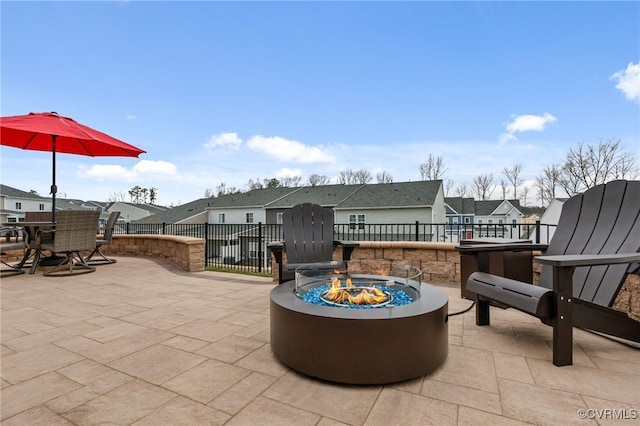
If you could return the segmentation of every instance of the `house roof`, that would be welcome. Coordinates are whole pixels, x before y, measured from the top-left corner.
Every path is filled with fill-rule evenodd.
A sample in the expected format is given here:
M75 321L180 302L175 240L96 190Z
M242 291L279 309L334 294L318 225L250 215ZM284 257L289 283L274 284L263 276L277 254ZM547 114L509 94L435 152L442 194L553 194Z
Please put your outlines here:
M475 214L479 216L488 216L494 213L497 208L505 201L509 202L512 206L519 210L520 204L519 200L480 200L475 202Z
M379 208L383 206L386 208L400 208L432 206L435 202L438 193L442 185L442 180L434 180L432 181L421 181L362 185L361 188L336 206L336 210L341 209L366 208Z
M277 202L282 198L301 190L304 187L277 187L275 188L264 188L251 190L247 192L223 195L215 198L217 200L216 205L224 208L253 207L257 207L262 208L273 202Z
M137 223L178 223L193 216L204 213L207 208L213 206L217 199L213 197L208 198L203 198L168 209L134 221L132 222Z
M475 214L475 201L473 198L453 197L445 197L445 203L452 209L454 213L462 215L471 215Z
M40 200L51 200L51 197L44 197L34 193L25 191L2 184L0 184L0 195L8 197L17 198L29 199Z
M339 184L325 185L300 187L288 194L267 204L265 208L272 209L279 209L290 208L295 205L307 202L318 204L324 207L335 207L351 196L366 185L360 184L345 185Z

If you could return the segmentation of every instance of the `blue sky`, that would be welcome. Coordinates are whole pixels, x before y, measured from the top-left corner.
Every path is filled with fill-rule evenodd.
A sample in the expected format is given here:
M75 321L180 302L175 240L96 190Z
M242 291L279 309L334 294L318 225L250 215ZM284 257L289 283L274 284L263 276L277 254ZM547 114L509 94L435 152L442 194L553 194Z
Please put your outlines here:
M420 180L419 166L432 154L443 158L449 178L457 185L489 172L499 182L503 167L523 164L522 178L532 181L547 166L560 161L569 148L580 142L596 144L603 138L619 138L625 150L640 154L640 2L158 2L134 1L97 2L33 2L1 1L1 116L8 116L52 110L148 151L137 159L112 157L92 158L63 154L56 156L59 197L104 200L115 194L127 193L134 185L157 188L159 205L179 205L199 198L222 183L243 190L248 181L284 176L320 174L335 178L341 170L369 169L373 176L384 170L397 182ZM51 154L1 147L0 152L3 184L47 195L51 181ZM532 189L528 203L535 204Z

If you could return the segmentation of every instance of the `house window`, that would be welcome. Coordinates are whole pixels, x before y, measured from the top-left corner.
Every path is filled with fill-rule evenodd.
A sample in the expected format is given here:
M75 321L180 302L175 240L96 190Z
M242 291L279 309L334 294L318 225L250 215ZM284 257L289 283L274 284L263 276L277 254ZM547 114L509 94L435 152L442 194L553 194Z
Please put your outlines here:
M350 214L349 217L349 225L350 229L357 229L355 228L362 230L364 229L365 219L365 215L363 214Z
M15 206L16 210L21 210L22 208L21 202L16 202Z
M483 223L482 219L478 219L477 222L478 224L482 224Z
M470 222L470 218L469 217L465 217L464 219L464 223L467 224L471 223Z
M7 219L8 223L16 223L16 218L14 217L8 217Z
M41 203L40 205L39 203L39 209L40 211L44 211L45 209L45 205Z
M254 220L253 213L246 213L246 223L253 223Z
M488 224L492 224L493 223L492 219L489 219L488 222Z
M499 224L502 225L503 223L503 219L499 219Z
M278 212L276 218L276 223L278 224L282 224L283 222L283 214L282 212Z
M219 213L218 216L218 223L223 224L225 223L225 213Z
M458 224L459 223L459 219L457 216L452 218L453 220L452 224L453 223L454 224Z
M512 219L512 228L516 228L517 224L516 219Z

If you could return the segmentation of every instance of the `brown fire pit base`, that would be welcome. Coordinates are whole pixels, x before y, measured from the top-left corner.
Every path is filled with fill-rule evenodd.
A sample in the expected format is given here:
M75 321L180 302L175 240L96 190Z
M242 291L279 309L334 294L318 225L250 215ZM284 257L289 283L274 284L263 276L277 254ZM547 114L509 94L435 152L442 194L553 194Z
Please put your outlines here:
M448 299L446 293L428 284L421 284L421 296L411 304L389 308L355 309L321 306L302 301L294 293L294 282L288 282L276 287L271 291L270 314L270 333L272 351L278 360L289 367L306 375L329 381L351 384L384 384L404 381L422 376L432 371L442 364L448 355Z

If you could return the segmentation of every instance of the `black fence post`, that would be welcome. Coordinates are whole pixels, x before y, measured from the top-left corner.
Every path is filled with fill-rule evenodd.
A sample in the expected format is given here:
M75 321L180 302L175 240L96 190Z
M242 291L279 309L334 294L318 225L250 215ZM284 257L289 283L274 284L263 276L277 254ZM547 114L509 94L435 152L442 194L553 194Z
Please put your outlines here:
M163 222L162 225L161 230L162 228L162 235L165 235L166 233L166 223Z
M206 221L204 224L204 230L203 234L205 241L205 267L210 265L209 258L209 247L208 240L209 242L208 233L208 224Z
M419 241L419 221L415 221L415 241Z
M536 234L535 243L538 244L540 243L540 238L541 226L540 220L536 220Z
M126 222L126 234L130 234L130 222Z
M257 245L258 251L258 272L262 272L262 262L263 258L262 253L263 243L262 226L262 222L259 222L258 225L258 247Z

